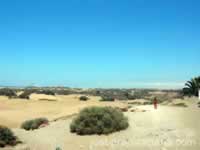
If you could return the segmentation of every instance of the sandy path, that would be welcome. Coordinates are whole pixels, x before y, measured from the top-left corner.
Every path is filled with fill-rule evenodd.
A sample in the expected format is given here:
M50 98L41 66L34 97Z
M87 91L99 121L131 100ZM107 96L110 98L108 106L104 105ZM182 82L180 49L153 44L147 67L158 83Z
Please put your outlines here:
M152 106L138 106L136 108L148 110L145 112L128 112L125 114L129 117L130 126L127 130L115 133L108 136L80 136L73 134L69 133L69 126L71 119L54 122L49 126L45 128L38 130L28 132L20 129L14 129L16 135L20 137L20 139L26 143L22 146L18 146L15 150L22 150L24 145L30 147L30 150L55 150L56 147L59 146L64 150L70 149L71 150L134 150L132 149L141 150L199 150L200 148L199 140L200 134L199 128L200 126L200 122L199 118L200 110L194 107L185 108L181 108L165 106L160 106L158 110L152 109Z

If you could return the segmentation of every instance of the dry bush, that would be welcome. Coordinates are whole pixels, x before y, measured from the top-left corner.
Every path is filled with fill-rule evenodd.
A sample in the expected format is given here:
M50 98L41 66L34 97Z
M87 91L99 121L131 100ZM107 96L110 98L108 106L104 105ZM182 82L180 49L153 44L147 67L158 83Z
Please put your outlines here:
M49 120L48 122L48 119L44 118L35 118L37 119L28 120L22 123L21 128L22 128L26 130L33 130L37 129L43 124L48 124Z
M9 128L2 126L0 126L0 147L10 146L14 146L19 143L20 143L20 142L14 134Z
M100 100L101 101L115 101L115 98L114 98L110 96L102 96Z
M87 101L89 98L86 96L82 96L78 99L80 99L80 101Z
M70 131L73 132L74 132L80 135L103 134L107 134L121 130L125 129L129 126L128 121L128 120L119 109L114 108L110 107L90 107L82 110L79 114L72 122L70 126Z
M4 88L0 89L0 95L3 96L8 96L9 98L16 97L17 96L14 90L7 88Z

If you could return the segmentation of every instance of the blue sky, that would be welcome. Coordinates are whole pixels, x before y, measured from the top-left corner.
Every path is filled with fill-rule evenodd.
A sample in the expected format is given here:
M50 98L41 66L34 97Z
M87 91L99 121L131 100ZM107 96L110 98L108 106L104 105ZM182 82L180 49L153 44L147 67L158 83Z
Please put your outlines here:
M128 88L132 87L149 88L178 88L182 87L184 82L192 77L200 75L200 27L200 0L106 0L1 0L0 5L0 66L1 70L0 75L0 85L9 85L26 86L30 85L47 86L58 85L76 87L113 87Z

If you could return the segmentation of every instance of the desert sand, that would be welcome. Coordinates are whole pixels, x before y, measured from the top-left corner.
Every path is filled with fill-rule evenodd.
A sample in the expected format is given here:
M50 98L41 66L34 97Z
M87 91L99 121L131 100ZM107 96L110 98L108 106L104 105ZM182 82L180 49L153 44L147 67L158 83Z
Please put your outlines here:
M157 110L154 109L152 105L139 106L135 105L127 112L124 113L128 117L130 125L128 129L108 135L103 135L81 136L70 133L69 126L73 117L69 117L69 118L51 122L49 126L33 131L27 131L17 128L12 129L17 136L23 141L23 143L13 148L5 148L2 150L55 150L57 146L64 150L134 150L132 149L139 150L200 150L200 130L199 132L200 122L199 118L200 110L196 104L197 100L193 99L194 100L176 100L172 103L186 102L189 107L176 107L171 104L165 106L163 105L159 105ZM33 115L33 110L29 112L28 110L35 108L36 115L34 117L42 115L43 117L47 115L50 118L55 118L62 115L71 114L86 106L95 105L126 105L119 102L98 102L98 98L95 98L86 102L81 102L75 97L78 95L72 95L70 96L61 96L57 97L61 104L57 104L54 102L39 102L37 100L23 104L20 108L26 110L29 115ZM22 120L29 116L28 115L21 117L20 114L23 114L23 110L19 113L16 109L18 113L17 118ZM16 108L19 102L13 102L16 103L9 109ZM17 122L9 125L13 126L19 124ZM9 116L16 116L12 112ZM131 112L132 109L142 111L137 111ZM9 120L17 120L15 117ZM4 105L9 102L5 100ZM48 107L48 111L43 109ZM1 118L3 117L3 113L1 113ZM56 106L51 108L52 105ZM57 111L56 115L53 114ZM67 111L60 111L65 110Z
M58 119L64 117L70 116L79 112L82 108L90 106L97 106L95 105L102 106L121 106L126 105L121 102L117 101L113 103L114 102L101 102L99 101L100 97L90 96L90 101L89 99L86 103L85 101L80 101L79 98L82 95L75 95L61 96L63 95L52 96L41 94L33 94L30 96L30 100L22 99L8 99L7 97L1 96L0 97L0 124L9 127L13 128L20 127L21 123L26 120L33 119L39 117L45 117L49 119L50 121Z

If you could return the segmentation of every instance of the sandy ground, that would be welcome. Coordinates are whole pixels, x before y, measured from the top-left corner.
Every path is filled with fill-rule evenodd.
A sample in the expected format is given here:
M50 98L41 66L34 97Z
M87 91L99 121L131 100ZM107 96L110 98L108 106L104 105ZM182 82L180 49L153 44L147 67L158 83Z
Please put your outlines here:
M50 121L64 116L70 116L70 115L78 113L81 109L88 106L92 106L96 105L101 106L123 106L122 102L99 102L100 97L98 97L90 96L90 100L87 101L87 102L79 100L80 95L72 95L64 96L60 95L56 96L50 96L42 94L33 94L29 97L31 98L30 100L18 99L9 99L6 97L0 96L0 124L9 127L13 128L20 127L20 126L23 121L39 117L45 117L49 119Z
M194 150L200 150L200 122L199 118L200 110L197 106L195 101L190 101L185 103L190 107L182 108L184 107L164 106L159 106L157 110L154 110L152 105L140 106L134 106L130 109L146 110L145 112L139 111L133 112L129 111L124 114L129 118L130 127L126 130L111 134L107 136L104 135L102 136L95 135L91 136L79 136L75 134L70 133L69 128L72 118L64 120L60 120L52 123L48 126L34 131L27 131L20 129L13 128L13 130L18 137L25 143L14 148L6 148L2 150L54 150L58 147L62 148L62 150L127 150ZM173 103L177 103L181 100L177 100Z

